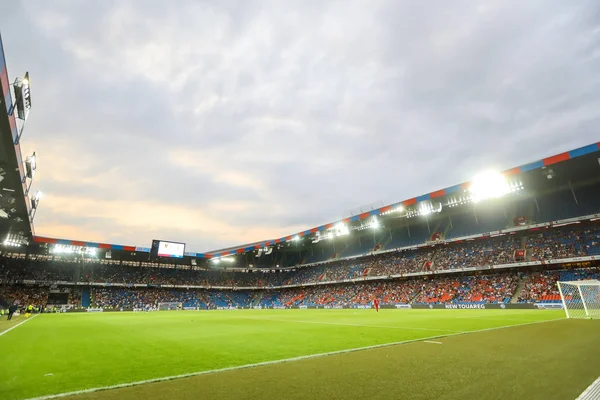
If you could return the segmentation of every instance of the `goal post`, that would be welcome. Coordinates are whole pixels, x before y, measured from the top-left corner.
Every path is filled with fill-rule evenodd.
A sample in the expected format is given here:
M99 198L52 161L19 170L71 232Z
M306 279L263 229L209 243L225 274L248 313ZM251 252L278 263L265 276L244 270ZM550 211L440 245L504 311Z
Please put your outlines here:
M158 310L161 311L173 311L182 310L182 303L180 302L159 302L158 305Z
M584 280L580 281L565 281L557 283L561 299L567 318L600 318L600 281L596 280Z

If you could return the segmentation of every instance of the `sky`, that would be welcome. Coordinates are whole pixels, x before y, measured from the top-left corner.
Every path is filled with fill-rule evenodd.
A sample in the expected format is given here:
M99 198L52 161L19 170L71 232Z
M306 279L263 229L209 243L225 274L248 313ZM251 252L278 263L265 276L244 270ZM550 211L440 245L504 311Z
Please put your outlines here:
M201 252L283 236L337 220L364 205L392 203L467 181L484 169L502 170L600 141L600 2L551 0L499 1L304 0L268 1L239 0L111 1L30 0L0 3L0 26L11 80L29 70L31 79L32 107L22 140L24 156L36 151L38 168L33 187L43 192L35 222L36 235L149 247L153 238L187 242L187 250Z

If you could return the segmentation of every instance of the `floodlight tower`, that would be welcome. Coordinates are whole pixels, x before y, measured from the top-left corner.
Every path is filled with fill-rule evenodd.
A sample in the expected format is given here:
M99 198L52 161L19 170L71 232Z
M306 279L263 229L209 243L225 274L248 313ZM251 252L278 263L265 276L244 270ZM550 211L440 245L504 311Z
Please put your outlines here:
M19 144L24 130L25 124L31 108L31 95L30 91L31 87L29 72L26 72L23 78L17 77L12 85L15 101L13 106L9 111L8 115L14 115L17 123L17 133L14 142L15 146ZM32 185L37 165L36 153L35 152L25 160L25 173L22 179L22 183L24 187L24 193L25 197L29 197L29 193ZM38 191L35 195L29 198L31 205L29 212L30 223L32 223L38 207L40 198L40 194Z

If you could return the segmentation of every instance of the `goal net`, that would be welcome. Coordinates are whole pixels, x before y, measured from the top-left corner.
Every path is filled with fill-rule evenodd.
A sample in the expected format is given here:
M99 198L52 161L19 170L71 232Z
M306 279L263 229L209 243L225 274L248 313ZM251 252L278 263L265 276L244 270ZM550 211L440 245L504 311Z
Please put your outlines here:
M596 280L583 280L581 281L558 282L558 287L567 318L600 318L600 281Z
M159 303L158 304L158 310L161 311L172 311L181 310L182 308L182 303L180 302L161 302Z

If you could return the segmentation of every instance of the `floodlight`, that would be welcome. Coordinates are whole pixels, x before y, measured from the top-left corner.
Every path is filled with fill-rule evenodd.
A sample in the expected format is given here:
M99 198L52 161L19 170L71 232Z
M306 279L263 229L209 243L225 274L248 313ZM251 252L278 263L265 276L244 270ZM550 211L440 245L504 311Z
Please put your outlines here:
M337 235L340 236L347 235L349 232L348 226L346 224L339 222L341 223L337 223L334 228Z
M15 104L18 118L25 121L31 108L31 104L30 83L29 75L28 71L23 79L17 78L13 86L15 91Z
M32 209L37 209L38 207L41 196L41 194L38 190L38 192L36 192L35 196L31 198L31 203Z
M36 154L35 152L25 160L25 169L26 177L32 179L33 179L37 167L36 160Z
M371 224L371 228L373 229L377 229L380 225L378 220L376 216L373 216L372 222Z
M488 199L501 197L510 192L510 187L505 177L500 173L491 171L487 171L477 175L473 180L469 190L471 193L472 201L477 202Z

